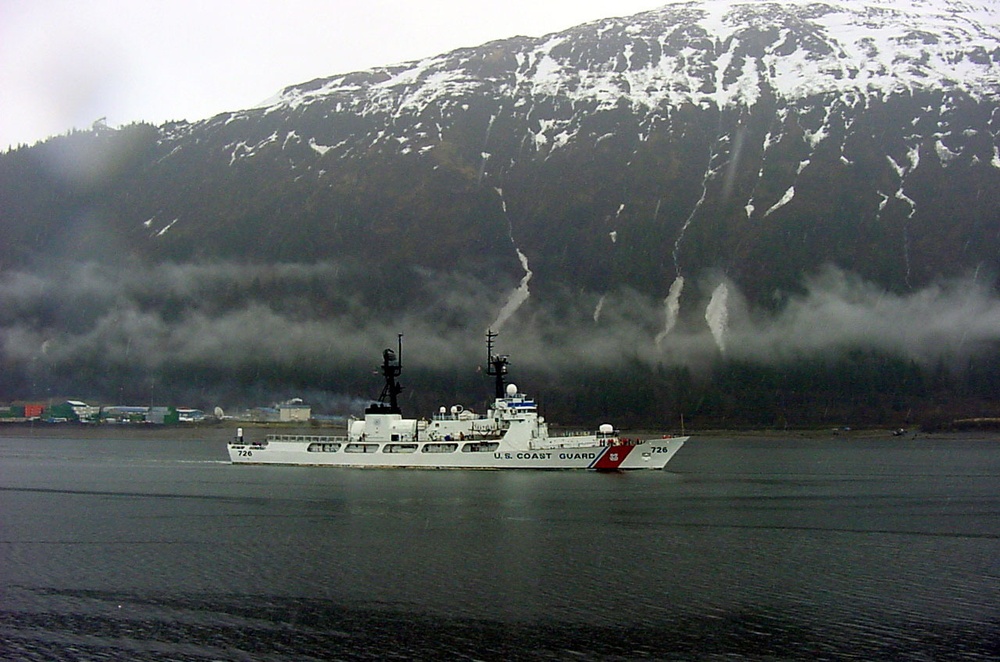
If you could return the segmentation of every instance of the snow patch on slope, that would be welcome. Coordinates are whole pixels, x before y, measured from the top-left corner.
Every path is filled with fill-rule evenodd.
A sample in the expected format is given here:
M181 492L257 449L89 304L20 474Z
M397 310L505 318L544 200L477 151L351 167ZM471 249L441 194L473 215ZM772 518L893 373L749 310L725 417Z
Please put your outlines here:
M769 216L776 211L790 202L793 198L795 194L795 189L793 185L787 189L782 198L767 210L764 214L765 218Z

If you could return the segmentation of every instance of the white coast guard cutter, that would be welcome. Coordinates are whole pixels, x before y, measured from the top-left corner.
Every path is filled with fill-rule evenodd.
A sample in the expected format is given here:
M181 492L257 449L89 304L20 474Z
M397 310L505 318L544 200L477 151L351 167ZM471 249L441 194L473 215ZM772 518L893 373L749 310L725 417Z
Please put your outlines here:
M274 464L374 468L481 469L585 469L603 471L642 469L662 469L689 437L670 437L643 439L624 438L609 424L601 425L597 432L550 437L545 419L538 414L536 403L506 381L508 356L493 354L494 332L487 333L488 364L487 373L495 378L495 399L485 415L478 415L459 406L443 408L430 419L407 419L402 417L396 398L403 388L395 379L401 374L401 339L398 356L391 348L383 352L382 373L386 382L379 400L365 410L364 419L349 419L346 436L291 435L272 434L260 441L246 441L240 429L228 446L231 462L242 464Z

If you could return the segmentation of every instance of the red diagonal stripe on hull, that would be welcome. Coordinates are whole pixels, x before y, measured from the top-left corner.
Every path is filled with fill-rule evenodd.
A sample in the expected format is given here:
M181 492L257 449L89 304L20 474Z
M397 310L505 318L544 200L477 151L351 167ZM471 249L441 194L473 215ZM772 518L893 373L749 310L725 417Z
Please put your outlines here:
M622 463L635 447L631 445L622 445L620 446L609 446L605 451L592 466L593 469L602 470L614 470L619 468Z

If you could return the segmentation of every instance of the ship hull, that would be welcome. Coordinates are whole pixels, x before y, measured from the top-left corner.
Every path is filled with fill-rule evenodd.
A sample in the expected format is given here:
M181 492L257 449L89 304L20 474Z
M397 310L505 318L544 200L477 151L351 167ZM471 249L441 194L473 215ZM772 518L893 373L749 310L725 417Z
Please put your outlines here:
M304 436L294 440L270 440L262 444L230 443L228 448L232 464L259 464L360 468L447 469L488 470L575 470L616 471L646 469L662 469L689 437L673 437L626 444L583 446L561 446L558 439L550 439L545 448L516 448L503 444L489 450L469 451L457 443L453 450L441 450L442 444L427 443L400 450L391 444L380 445L370 444L356 452L348 452L349 444L324 438Z

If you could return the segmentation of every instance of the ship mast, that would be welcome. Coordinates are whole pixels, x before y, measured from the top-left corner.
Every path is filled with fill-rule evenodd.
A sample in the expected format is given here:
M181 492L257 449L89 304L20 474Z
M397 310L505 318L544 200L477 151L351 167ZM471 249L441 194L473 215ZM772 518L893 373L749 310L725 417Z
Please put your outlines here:
M383 362L381 369L385 382L377 404L373 404L367 408L365 413L378 413L401 414L398 404L398 395L403 389L402 385L397 383L396 379L401 373L401 361L402 351L401 344L402 334L398 334L398 354L391 349L384 349L383 354ZM388 404L385 403L388 398Z
M499 335L488 329L487 336L488 364L487 369L487 374L495 377L495 398L500 399L505 398L505 377L509 360L508 355L493 355L493 341Z

